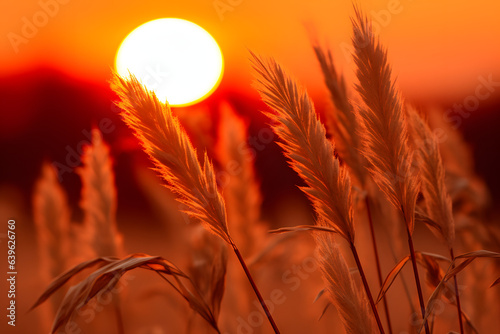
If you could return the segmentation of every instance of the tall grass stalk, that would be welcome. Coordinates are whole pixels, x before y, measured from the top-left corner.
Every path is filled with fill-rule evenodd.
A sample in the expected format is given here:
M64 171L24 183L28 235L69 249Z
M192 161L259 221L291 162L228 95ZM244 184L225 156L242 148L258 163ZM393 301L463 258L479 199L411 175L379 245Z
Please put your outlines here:
M437 231L437 235L445 241L448 247L451 260L455 260L453 245L455 240L455 225L453 216L451 196L449 196L445 182L445 171L439 149L439 144L433 132L428 125L417 112L411 106L407 106L407 112L411 126L413 143L417 150L417 163L421 171L422 181L422 192L425 198L426 214L433 222L433 231ZM457 279L455 274L453 278L455 287L455 295L457 306L458 318L461 334L465 333L462 318L462 313Z
M115 256L120 257L125 255L123 244L123 239L117 228L116 217L117 197L112 163L108 147L103 141L101 132L97 129L92 129L92 144L85 147L81 158L84 165L77 170L81 178L82 182L81 201L80 205L84 213L84 225L88 230L89 235L92 247L97 256ZM123 319L120 308L120 296L116 295L113 299L113 308L115 313L118 331L120 334L124 333Z
M56 170L50 163L44 162L42 166L41 176L37 181L35 186L33 198L33 220L37 238L38 248L39 277L43 284L47 284L65 270L70 260L70 245L68 241L71 229L70 222L71 213L67 201L67 197L58 180ZM50 328L50 323L45 322L55 314L57 306L63 299L65 291L61 291L56 294L51 304L42 310L42 314L43 320L42 327Z
M92 246L97 256L115 256L120 257L124 255L123 244L123 239L117 228L116 217L117 197L112 163L107 145L103 142L102 135L98 129L92 129L92 145L86 146L82 155L82 160L83 166L77 170L81 178L82 182L81 202L80 205L84 213L84 223L88 228L91 234Z
M343 75L338 74L334 63L331 51L328 49L323 49L317 42L313 42L313 48L322 71L325 83L330 93L330 96L334 106L330 111L326 113L327 124L327 130L337 144L337 149L341 158L345 161L361 185L362 189L366 189L366 170L363 166L367 163L360 153L361 145L361 141L359 137L359 124L356 119L356 115L352 104L348 96L348 92ZM372 244L375 260L379 285L380 288L383 282L380 261L373 222L369 202L369 195L365 194L365 202L370 230ZM390 334L392 334L392 328L389 310L387 300L384 295L383 302L386 320L388 328Z
M407 145L409 141L406 117L403 110L403 102L391 78L391 68L388 63L386 50L380 45L378 38L374 37L368 18L355 6L355 16L352 20L353 24L353 42L355 50L354 58L357 68L356 74L359 82L356 87L365 105L358 108L358 117L362 124L362 130L363 152L368 161L368 167L373 179L396 209L400 210L404 220L406 229L413 270L422 316L423 319L426 313L416 260L414 247L412 238L416 201L419 190L419 178L412 166L413 160L413 152ZM430 334L429 327L425 321L425 328L426 334Z
M115 75L112 86L120 99L118 105L122 110L122 116L129 127L133 129L156 168L166 182L166 186L177 195L177 199L184 207L184 212L201 222L207 230L218 236L230 245L234 251L275 333L280 332L236 245L229 234L224 200L217 188L214 168L205 152L202 163L198 160L196 151L178 120L173 114L168 104L160 102L154 93L148 90L133 76L127 79Z
M380 259L377 245L375 233L369 200L368 194L365 197L365 203L369 225L372 242L372 246L376 263L377 275L378 282L380 287L382 287L383 279L381 269ZM392 334L392 326L389 309L387 299L385 295L382 301L384 308L388 329L389 333Z
M341 235L349 244L361 276L364 288L378 326L380 333L384 333L383 327L354 244L354 236L353 213L350 176L345 166L340 166L338 159L334 155L334 148L332 143L327 140L325 128L318 118L312 102L307 93L296 81L290 77L273 58L265 60L252 53L252 62L257 76L257 88L263 100L275 113L266 113L275 122L272 126L274 131L282 140L280 144L289 160L291 167L303 178L308 186L300 188L310 199L317 214L319 225L327 227Z

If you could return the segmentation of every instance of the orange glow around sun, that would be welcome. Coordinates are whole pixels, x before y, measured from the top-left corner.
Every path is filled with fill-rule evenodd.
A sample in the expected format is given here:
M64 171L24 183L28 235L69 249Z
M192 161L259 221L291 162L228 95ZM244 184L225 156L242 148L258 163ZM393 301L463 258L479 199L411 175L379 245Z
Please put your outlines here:
M221 84L246 92L252 81L248 59L248 49L275 57L285 65L315 94L322 91L322 79L312 51L306 27L312 26L317 33L319 40L332 48L336 62L349 81L354 80L351 61L342 46L351 42L349 15L353 15L351 2L316 1L312 2L269 1L217 1L183 0L138 2L125 0L118 7L114 2L52 0L28 1L0 4L0 10L3 14L0 27L6 37L0 40L2 59L0 66L0 76L19 72L42 66L56 67L69 74L100 82L109 79L110 67L114 67L115 55L125 36L142 24L163 17L177 17L194 22L210 32L219 45L224 57L224 79ZM500 2L483 0L458 2L450 0L438 1L374 0L362 4L379 29L381 40L390 49L389 56L399 83L406 97L421 99L437 98L454 99L469 94L477 86L477 77L500 73L500 44L496 43L500 32L500 22L497 17L500 10Z

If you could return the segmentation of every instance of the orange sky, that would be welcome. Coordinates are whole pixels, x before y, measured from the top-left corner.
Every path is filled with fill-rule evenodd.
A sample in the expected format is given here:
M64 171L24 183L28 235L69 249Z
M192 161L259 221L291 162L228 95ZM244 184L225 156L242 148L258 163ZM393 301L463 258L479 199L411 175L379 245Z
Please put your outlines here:
M332 46L337 63L352 81L353 75L350 62L341 47L350 45L350 25L349 16L352 12L351 1L316 0L305 1L223 0L100 1L92 0L22 0L17 2L2 1L0 5L0 30L4 37L0 41L1 57L0 76L18 72L42 65L48 65L73 75L92 80L107 80L118 46L127 34L142 23L162 17L178 17L193 21L206 29L216 38L224 54L226 63L223 84L239 81L243 91L251 83L247 49L275 57L287 67L313 92L323 88L319 71L311 50L304 25L313 24L320 38ZM379 23L382 40L389 49L389 56L402 91L408 98L460 99L474 92L478 76L492 75L500 81L500 1L485 1L376 0L359 2L368 13L394 12ZM17 53L11 42L14 36L22 36L23 20L41 24L37 31L17 45ZM55 2L58 8L53 9L52 17L41 13L44 3L52 10ZM218 14L215 5L227 6L224 13Z

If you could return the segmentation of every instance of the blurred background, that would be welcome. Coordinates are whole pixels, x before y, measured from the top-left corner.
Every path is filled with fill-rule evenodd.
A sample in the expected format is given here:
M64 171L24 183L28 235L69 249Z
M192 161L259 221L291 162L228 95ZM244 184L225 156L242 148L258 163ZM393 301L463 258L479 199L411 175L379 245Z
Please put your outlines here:
M176 17L192 21L207 30L217 41L224 55L225 67L223 79L215 93L201 103L185 108L174 108L197 147L210 149L210 140L214 140L221 105L228 104L247 121L250 135L258 136L260 130L269 127L260 112L265 109L254 88L248 50L275 58L300 80L312 96L319 114L330 108L329 97L311 47L309 35L314 34L320 43L331 48L337 65L350 83L354 82L353 62L350 53L352 3L348 1L181 0L139 1L22 0L0 3L0 114L0 217L2 226L8 219L15 218L24 234L19 235L20 252L32 255L36 238L32 235L32 191L43 161L63 163L87 141L91 129L105 122L104 141L109 144L114 163L118 196L117 220L124 233L136 233L136 241L129 241L128 250L149 252L162 251L146 241L156 221L146 195L138 184L137 166L151 167L135 139L120 119L109 84L117 50L126 35L144 22L163 17ZM500 39L499 2L483 0L474 1L376 0L359 2L372 19L383 43L388 48L394 76L405 99L422 108L444 112L443 121L460 131L472 151L476 174L487 184L492 197L492 215L496 216L500 199L500 160L498 146L500 139ZM311 219L308 203L296 188L302 182L287 166L278 146L273 143L257 151L256 168L262 191L262 219L274 226L291 225L293 212L281 213L293 203L304 211L293 222ZM81 187L80 180L73 167L61 179L61 185L67 193L73 221L83 218L79 203ZM23 313L35 297L27 295ZM30 260L26 257L22 261L29 267ZM137 222L151 221L152 226Z
M52 161L63 161L67 153L66 146L74 148L85 136L81 133L104 118L110 118L116 128L104 137L111 144L115 158L120 160L123 152L130 148L130 135L116 115L108 83L118 47L127 34L143 23L161 17L179 17L195 22L211 33L222 49L225 62L224 77L216 93L198 105L183 110L187 115L193 110L215 110L222 99L235 104L238 113L253 120L262 106L253 87L248 50L274 57L290 70L306 87L313 97L320 112L328 105L328 96L310 44L308 32L313 30L319 41L333 49L336 64L351 83L354 76L350 54L350 17L352 10L351 1L270 2L260 1L149 1L145 3L133 1L112 2L81 1L22 1L14 4L2 3L0 29L5 37L0 40L2 60L0 64L1 108L0 134L2 159L0 178L1 184L18 188L26 199L43 157ZM500 23L495 18L500 5L492 1L466 2L442 1L403 1L363 1L362 5L373 18L383 43L387 46L394 73L404 97L417 105L438 105L442 110L452 109L455 103L462 104L469 95L474 96L482 78L500 83ZM483 100L465 117L454 111L450 115L451 121L465 136L474 149L477 172L487 180L496 200L500 195L500 178L497 172L498 152L495 148L498 138L500 86L496 85L487 99ZM64 183L71 192L75 176L67 173ZM33 30L26 22L37 22ZM457 114L461 121L452 120Z

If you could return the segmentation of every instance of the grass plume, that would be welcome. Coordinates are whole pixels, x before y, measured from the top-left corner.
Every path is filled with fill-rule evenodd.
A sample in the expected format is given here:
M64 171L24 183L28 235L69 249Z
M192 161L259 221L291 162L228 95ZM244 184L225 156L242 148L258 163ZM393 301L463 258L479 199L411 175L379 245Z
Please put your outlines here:
M195 150L176 117L172 113L168 104L161 103L153 93L146 90L140 82L133 76L128 80L115 75L112 86L120 99L118 105L122 110L123 119L130 128L134 130L136 136L141 142L145 151L153 162L157 170L166 182L166 186L178 196L178 201L185 205L185 213L198 220L209 230L230 244L232 243L227 226L225 207L224 201L218 191L213 166L205 153L202 164L199 163Z
M413 153L408 147L409 138L406 120L403 108L403 102L391 79L391 69L388 63L386 51L372 34L371 26L367 18L356 8L356 15L353 19L353 42L355 49L355 61L357 68L356 74L359 81L356 87L365 105L358 108L358 116L362 128L361 132L363 145L362 152L368 161L368 169L373 179L394 206L402 213L411 234L414 227L414 215L416 199L419 191L419 178L412 167Z
M83 167L77 169L82 181L81 207L84 213L84 224L89 231L93 249L98 256L120 256L124 255L122 235L118 232L116 221L116 212L117 200L112 163L109 154L109 149L104 143L102 139L102 135L98 129L92 129L92 144L85 147L82 159Z
M243 255L248 256L253 255L258 241L256 229L259 226L261 199L260 187L253 163L255 159L247 143L248 135L248 125L232 108L227 102L220 107L221 119L219 127L218 143L216 149L217 157L225 176L224 189L224 196L232 235Z
M122 114L125 121L142 143L144 149L166 182L168 188L178 195L178 201L186 206L184 212L198 220L210 231L231 245L252 287L258 298L275 333L280 332L254 281L238 248L233 241L228 231L225 206L224 200L218 190L213 166L205 152L203 159L203 164L200 164L192 144L168 105L160 102L154 93L147 91L141 83L132 75L128 80L116 75L111 85L120 98L118 106L123 110Z
M55 169L49 163L44 163L42 167L42 174L35 187L35 194L33 199L34 209L34 220L38 238L40 259L41 266L44 270L46 278L50 280L62 273L65 269L69 252L68 238L70 230L70 213L66 196L58 181Z
M385 194L394 207L402 213L406 227L409 247L422 316L423 319L426 313L417 265L412 237L414 228L416 200L419 192L419 177L412 165L414 152L409 148L409 140L408 127L402 99L396 89L391 77L391 68L387 60L387 52L380 44L378 38L374 37L368 18L355 6L355 16L352 20L353 26L353 42L355 50L354 58L357 68L356 74L359 82L356 87L365 105L358 108L358 117L362 125L362 137L363 147L362 151L368 162L368 169L374 181ZM426 334L430 333L427 323L425 323Z
M340 157L344 160L360 184L363 191L365 191L364 200L366 208L377 272L377 277L381 288L383 282L381 267L374 226L371 212L369 195L366 191L367 187L366 182L367 181L366 162L360 153L361 149L360 128L353 105L349 99L346 84L343 76L337 73L332 54L330 50L322 48L318 43L314 43L313 48L317 59L320 65L325 83L330 93L334 108L326 112L327 126L331 135L335 138ZM392 328L387 300L384 298L383 302L389 333L392 334Z
M412 128L414 144L417 149L418 165L421 171L422 185L422 192L425 199L426 209L426 213L439 229L440 234L447 244L451 259L454 260L454 251L453 247L455 236L455 230L452 207L452 201L447 191L445 183L445 171L439 150L439 145L434 134L428 125L413 108L408 107L407 110ZM458 319L460 326L460 333L464 334L461 305L458 287L457 277L454 275L455 295L458 315Z
M273 130L282 140L279 144L283 149L290 162L291 167L303 178L308 186L300 188L310 199L320 220L335 230L350 243L354 243L355 233L353 223L351 184L350 178L345 166L340 166L339 161L335 158L333 144L326 139L326 131L315 112L313 103L306 92L272 59L265 60L252 54L253 67L257 75L258 90L264 102L277 113L265 113L274 121Z
M39 262L39 272L42 283L47 284L53 279L62 273L70 263L71 259L71 245L69 241L72 226L70 224L70 211L67 201L66 194L59 183L56 170L50 163L43 162L41 175L36 183L34 191L33 202L33 220L37 238ZM58 303L63 299L63 292L58 292L47 308L41 311L48 314L43 316L50 318L54 313L57 308ZM43 326L50 326L44 320Z
M452 208L452 202L445 185L445 171L439 150L439 145L433 132L427 124L411 106L407 108L412 131L414 145L417 150L417 164L420 170L420 175L422 182L422 192L425 198L426 212L429 216L439 227L439 231L442 238L446 241L448 248L452 248L454 243L455 233Z
M333 155L334 149L333 144L327 140L325 128L318 118L312 102L307 93L296 81L286 74L282 67L273 59L263 60L252 53L253 66L257 74L257 88L264 102L276 112L266 114L274 121L273 130L282 140L280 144L289 160L290 166L306 181L307 187L301 188L311 201L317 214L320 227L324 225L342 236L348 242L362 279L364 288L369 301L380 332L384 332L379 316L354 243L354 236L353 213L350 176L345 166L340 166L338 159Z
M366 305L366 300L363 296L359 294L357 287L355 286L347 265L338 246L330 234L315 231L317 244L317 250L320 266L329 296L332 302L336 306L347 334L368 334L373 333L373 323Z
M336 148L339 152L340 157L345 161L363 188L366 180L365 164L360 153L361 145L361 141L359 137L359 126L353 106L349 99L346 85L344 77L338 73L334 63L331 51L323 48L316 43L312 45L316 56L323 74L324 81L330 93L330 96L334 106L333 110L326 112L326 123L328 132L335 138Z

